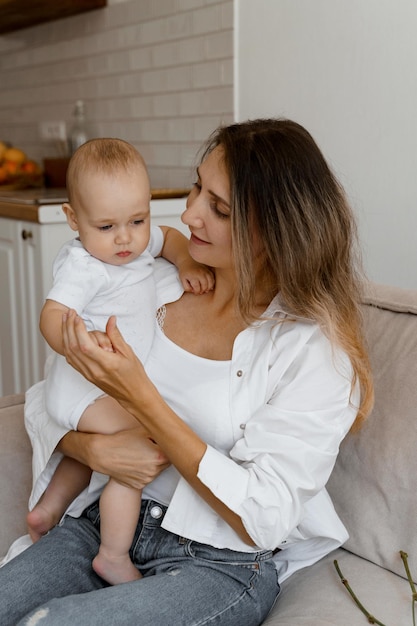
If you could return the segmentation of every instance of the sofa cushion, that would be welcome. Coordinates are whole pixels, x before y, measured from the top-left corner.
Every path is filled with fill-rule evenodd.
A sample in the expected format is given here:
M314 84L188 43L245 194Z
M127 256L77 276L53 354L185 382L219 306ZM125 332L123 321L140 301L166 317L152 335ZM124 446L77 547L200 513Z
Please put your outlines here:
M24 399L23 395L18 395L0 398L0 418L2 451L0 457L0 478L1 482L0 497L1 522L0 527L0 557L5 554L12 541L27 532L25 518L22 512L27 511L28 501L31 485L31 444L24 428L23 411L23 405Z
M383 623L392 626L408 626L412 625L411 612L411 592L408 582L388 571L356 556L343 549L339 549L312 566L297 572L284 583L276 604L262 626L363 626L368 623L367 619L357 606L340 580L333 563L336 558L340 568L354 591L367 610Z
M411 572L417 580L417 292L382 286L373 286L368 291L363 308L371 361L374 373L375 393L375 405L372 413L359 433L349 434L342 444L338 459L328 485L328 489L338 512L347 527L350 537L345 545L346 549L405 577L405 571L398 551L403 550L408 553Z
M362 300L363 304L372 305L382 309L405 313L412 313L417 314L417 290L407 290L393 286L376 284L377 283L368 283L365 288Z

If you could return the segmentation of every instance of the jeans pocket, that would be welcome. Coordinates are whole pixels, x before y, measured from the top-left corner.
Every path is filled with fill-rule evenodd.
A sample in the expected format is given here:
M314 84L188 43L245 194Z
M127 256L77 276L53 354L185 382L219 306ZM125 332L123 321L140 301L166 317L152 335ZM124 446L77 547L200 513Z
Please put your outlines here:
M98 530L100 525L100 518L99 501L96 501L88 506L83 512L81 516L87 518Z

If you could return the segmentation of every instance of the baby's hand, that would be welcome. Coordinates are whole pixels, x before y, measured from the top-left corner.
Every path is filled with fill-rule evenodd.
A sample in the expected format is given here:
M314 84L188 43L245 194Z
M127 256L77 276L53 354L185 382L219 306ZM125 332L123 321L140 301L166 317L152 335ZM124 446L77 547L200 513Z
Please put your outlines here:
M101 331L94 330L89 332L89 334L99 347L106 351L113 352L113 347L109 338L106 333Z
M190 259L190 260L185 261L178 267L179 277L185 291L200 295L211 291L214 287L215 282L213 272L206 266L198 263Z

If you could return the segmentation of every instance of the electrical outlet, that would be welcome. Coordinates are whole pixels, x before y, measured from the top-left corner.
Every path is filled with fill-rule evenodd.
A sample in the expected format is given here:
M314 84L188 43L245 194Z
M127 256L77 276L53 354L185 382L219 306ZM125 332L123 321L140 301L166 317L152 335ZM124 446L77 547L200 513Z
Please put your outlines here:
M66 130L66 123L63 121L44 121L39 124L39 129L40 139L47 141L66 141L67 137Z

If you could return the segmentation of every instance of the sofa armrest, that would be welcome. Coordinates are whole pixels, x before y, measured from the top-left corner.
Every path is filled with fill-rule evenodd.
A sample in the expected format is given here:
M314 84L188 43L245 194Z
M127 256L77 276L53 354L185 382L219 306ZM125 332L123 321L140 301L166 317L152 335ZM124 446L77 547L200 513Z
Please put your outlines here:
M31 485L31 458L32 454L30 442L25 429L23 412L24 402L24 396L23 394L0 398L0 556L5 554L12 541L27 532L25 521Z

